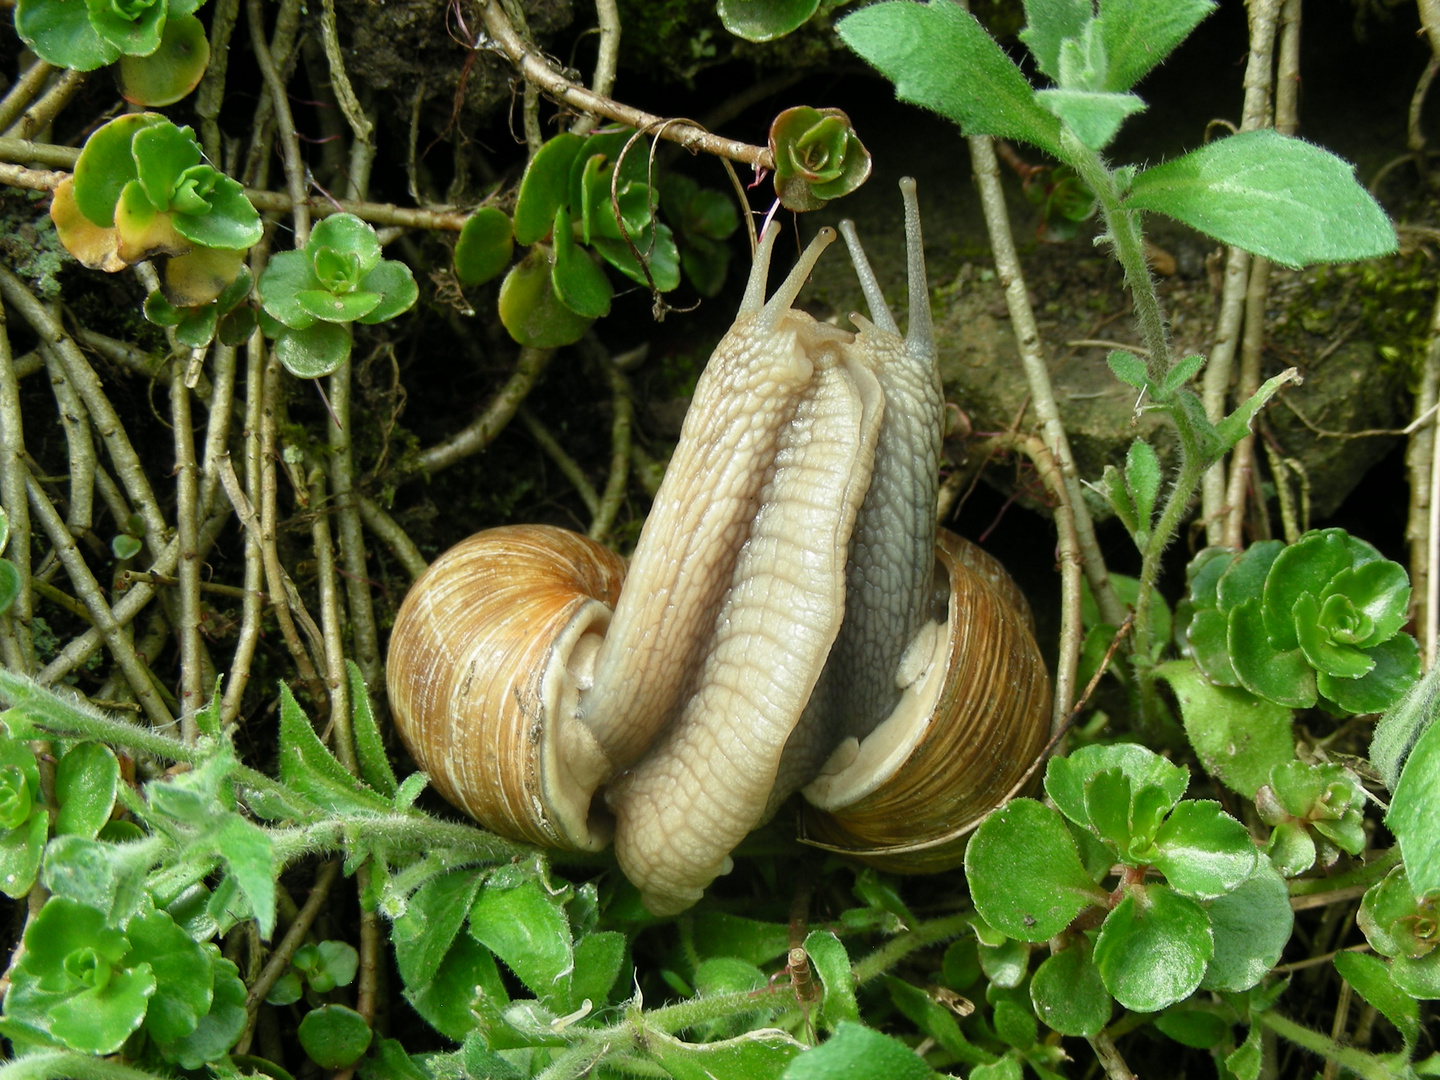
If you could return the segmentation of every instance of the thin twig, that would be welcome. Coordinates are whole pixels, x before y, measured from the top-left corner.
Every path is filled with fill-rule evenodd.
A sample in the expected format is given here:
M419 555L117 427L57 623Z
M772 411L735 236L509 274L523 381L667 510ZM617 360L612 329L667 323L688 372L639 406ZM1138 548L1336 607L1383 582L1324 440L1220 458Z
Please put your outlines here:
M416 578L428 568L428 564L417 547L400 525L374 501L360 494L357 498L357 506L363 522L368 529L388 545L412 578Z
M290 210L294 226L296 248L303 247L309 237L310 223L304 165L299 153L299 144L285 86L264 34L264 9L262 0L246 0L252 49L268 91L276 121L284 159L287 186L292 203Z
M570 483L584 503L588 512L594 517L599 511L599 497L583 469L530 410L523 404L516 409L518 417L536 443L551 460Z
M599 44L591 86L592 92L602 97L609 97L612 92L617 72L622 26L616 0L595 0L598 24ZM571 131L577 134L588 134L597 125L594 116L582 113L571 126Z
M244 593L240 624L225 686L221 712L223 723L233 722L239 715L250 675L252 659L259 640L263 607L264 564L258 528L244 528ZM264 351L259 331L252 334L246 346L246 400L242 440L247 502L252 507L259 504L260 497L260 432L262 408ZM223 452L216 456L215 471L223 483L230 462Z
M49 78L57 69L46 62L34 59L9 88L0 102L0 131L8 129L31 103Z
M14 370L5 307L0 302L0 503L8 518L10 539L1 553L16 569L19 585L18 592L8 612L0 616L0 658L8 668L27 673L34 672L35 662L31 625L33 602L31 587L31 540L29 510L25 487L27 470L23 420L18 381Z
M336 756L352 775L359 773L350 723L350 705L342 639L343 623L336 571L324 472L317 466L310 470L309 495L312 545L316 560L316 574L323 641L323 659L330 706L328 729L331 733Z
M1078 472L1055 398L1034 314L1010 226L993 141L988 137L970 137L972 167L979 190L998 275L1002 284L1023 367L1046 445L1059 469L1067 493L1085 573L1105 621L1118 625L1127 614L1110 582L1092 520L1081 491Z
M355 659L367 684L379 699L383 686L384 672L370 588L361 518L355 502L351 404L352 368L348 360L329 379L331 412L329 422L329 463L333 501L337 517L340 560L345 572L345 587Z
M179 618L174 628L181 652L180 690L181 738L192 745L200 733L193 716L206 700L201 674L200 605L200 570L198 544L199 490L192 424L190 393L177 373L170 386L171 414L175 453L177 538L181 547L178 569L180 605Z
M173 717L160 699L147 668L140 660L104 598L100 585L89 568L55 507L33 476L28 476L26 484L30 505L63 565L77 595L85 605L94 626L100 633L154 726L162 729L173 724Z
M88 413L71 383L56 350L42 347L66 441L69 463L69 502L65 519L72 533L78 536L94 527L93 511L96 461ZM123 529L125 523L122 519L116 523Z
M629 471L633 416L633 402L628 381L608 357L602 357L599 363L610 385L612 405L611 460L606 483L588 533L591 539L604 542L612 527L625 493Z
M1409 504L1407 514L1406 539L1409 545L1409 567L1412 586L1411 615L1418 626L1427 627L1431 624L1430 580L1435 574L1436 563L1432 561L1433 515L1432 476L1437 455L1436 424L1419 422L1440 406L1440 296L1437 296L1431 315L1425 356L1414 404L1416 421L1406 449L1406 465L1409 476ZM1433 638L1427 637L1421 644L1427 655L1435 649Z
M717 136L688 123L668 124L664 119L601 96L570 81L539 55L518 35L497 0L487 0L482 13L486 30L524 78L558 101L584 112L592 113L634 128L663 127L663 137L693 151L700 151L750 165L758 170L774 171L773 158L768 149Z
M553 355L554 350L523 346L520 351L514 372L478 417L463 429L443 442L420 453L416 463L417 471L432 474L485 449L510 421Z
M15 121L3 131L6 136L29 139L43 131L65 106L84 83L88 73L67 69L61 73L52 86Z

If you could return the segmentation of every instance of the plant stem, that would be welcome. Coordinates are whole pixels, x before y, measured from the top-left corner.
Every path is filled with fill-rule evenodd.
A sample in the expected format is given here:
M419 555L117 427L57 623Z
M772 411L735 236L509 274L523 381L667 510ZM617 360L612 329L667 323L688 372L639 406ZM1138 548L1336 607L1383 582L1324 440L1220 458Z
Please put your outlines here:
M17 570L18 591L9 611L0 617L0 659L11 669L27 673L34 671L35 661L31 624L33 597L31 589L31 544L29 510L25 487L27 469L23 419L18 381L14 368L4 305L0 302L0 505L8 516L10 539L2 553ZM44 65L38 62L32 68Z
M972 913L967 911L939 918L919 925L894 937L852 967L857 984L862 984L880 976L912 952L955 937L969 929Z
M40 1050L0 1065L0 1080L164 1080L157 1074L120 1064L114 1060L70 1051Z
M1257 1014L1258 1021L1271 1031L1317 1055L1336 1062L1366 1080L1394 1080L1396 1074L1381 1057L1352 1047L1343 1046L1322 1033L1311 1029L1273 1011L1265 1011Z

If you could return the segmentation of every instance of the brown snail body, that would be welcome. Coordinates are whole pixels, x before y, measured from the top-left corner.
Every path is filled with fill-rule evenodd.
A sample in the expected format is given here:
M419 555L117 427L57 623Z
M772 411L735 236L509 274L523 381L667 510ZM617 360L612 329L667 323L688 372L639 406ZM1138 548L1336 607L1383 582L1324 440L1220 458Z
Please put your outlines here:
M849 227L845 232L875 323L853 315L858 334L822 324L789 307L834 232L824 229L768 303L763 294L775 230L766 233L738 315L701 377L676 450L626 573L612 552L563 530L520 526L481 533L446 553L415 583L397 618L389 653L389 692L400 735L443 794L495 832L539 844L594 850L614 835L618 862L657 914L684 910L729 866L729 851L798 788L825 811L805 811L806 838L898 869L935 870L959 864L965 833L1000 801L1042 751L1048 727L1049 681L1018 593L993 560L934 526L941 412L913 182L904 182L910 259L910 328L902 339Z

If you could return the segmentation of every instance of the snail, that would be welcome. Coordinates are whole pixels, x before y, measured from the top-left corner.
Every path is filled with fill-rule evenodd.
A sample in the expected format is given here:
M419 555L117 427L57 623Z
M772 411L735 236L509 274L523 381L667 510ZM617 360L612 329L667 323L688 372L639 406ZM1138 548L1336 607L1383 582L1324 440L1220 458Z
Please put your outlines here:
M388 652L389 693L397 730L442 795L498 834L546 846L594 852L613 840L620 867L657 915L684 911L729 864L733 848L798 789L807 797L802 838L894 870L931 871L959 865L966 836L1038 759L1047 738L1050 686L1023 597L994 559L935 524L943 403L935 355L914 182L903 182L911 316L902 338L850 223L841 225L872 316L851 315L856 333L822 323L791 306L835 231L823 228L772 297L764 298L777 227L765 231L736 318L701 375L678 443L628 566L605 547L557 527L519 525L486 530L444 553L413 585L397 616Z

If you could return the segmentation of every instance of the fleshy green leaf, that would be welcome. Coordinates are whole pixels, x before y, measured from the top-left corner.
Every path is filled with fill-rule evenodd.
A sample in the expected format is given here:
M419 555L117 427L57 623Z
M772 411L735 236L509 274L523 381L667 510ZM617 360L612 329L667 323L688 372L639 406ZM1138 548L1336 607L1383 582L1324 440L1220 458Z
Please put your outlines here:
M175 230L181 235L199 245L216 249L242 251L257 243L263 234L263 226L256 211L239 183L231 178L217 173L208 196L209 210L202 214L177 212L173 218Z
M130 148L135 133L152 126L169 122L153 112L122 115L104 125L88 138L74 167L74 202L82 214L95 225L108 228L114 225L114 210L123 188L139 174ZM74 5L78 0L68 0Z
M376 266L363 278L362 287L367 290L379 292L382 297L380 304L359 319L362 324L370 325L386 321L410 309L418 299L418 286L408 265L400 261L386 259Z
M988 817L974 833L966 850L965 866L976 908L986 921L1009 936L1026 941L1045 941L1069 924L1080 911L1094 903L1104 903L1105 895L1087 875L1066 827L1058 815L1033 799L1016 799Z
M170 1042L190 1034L210 1008L213 996L214 966L211 957L164 911L152 911L127 923L126 932L131 942L130 963L146 962L151 966L156 985L145 1018L145 1026L150 1035L161 1042Z
M1252 599L1233 608L1229 613L1227 647L1236 674L1245 689L1272 702L1291 708L1308 708L1316 703L1315 673L1297 646L1280 652L1271 645L1259 600Z
M122 96L130 103L147 107L164 107L180 101L198 85L209 63L209 44L204 25L191 15L174 16L165 21L158 47L146 56L124 54L120 59L117 74Z
M297 1037L309 1057L323 1068L332 1070L345 1068L355 1063L368 1047L372 1038L372 1032L364 1017L354 1010L341 1005L327 1004L307 1012L298 1026Z
M166 0L130 0L125 4L114 3L109 0L86 0L91 22L97 33L120 49L123 54L146 56L158 48L167 13Z
M498 275L509 263L513 252L514 242L510 219L496 207L481 207L464 222L454 251L454 265L457 277L463 286L478 286Z
M1161 1033L1183 1045L1198 1049L1210 1049L1217 1046L1226 1039L1230 1032L1231 1025L1215 1012L1201 1008L1191 1008L1181 1005L1168 1010L1155 1018L1153 1023Z
M381 301L381 293L359 290L343 294L336 294L323 289L307 289L296 292L294 298L301 309L314 318L333 323L346 323L354 321L372 311Z
M1147 748L1135 743L1085 746L1065 758L1052 757L1047 764L1044 784L1046 792L1065 816L1079 825L1090 825L1085 805L1085 785L1092 776L1107 769L1119 769L1129 780L1134 791L1154 785L1163 792L1170 806L1178 802L1188 785L1189 769L1175 765Z
M543 246L537 246L519 263L510 269L501 285L498 305L501 320L513 339L522 344L538 348L551 348L573 343L578 340L593 321L574 312L563 304L555 294L551 273L551 253Z
M1201 984L1205 989L1241 991L1256 985L1275 965L1290 938L1293 920L1287 887L1268 859L1260 858L1252 875L1233 890L1206 905L1214 939L1214 951Z
M819 0L718 0L717 9L725 29L736 36L752 42L765 42L784 36L799 28L813 16L819 5Z
M305 248L307 254L318 263L320 253L327 248L334 252L355 256L360 276L366 275L382 261L382 250L374 228L366 222L353 214L342 213L328 216L315 225Z
M1244 825L1223 811L1219 803L1207 800L1186 800L1176 805L1155 836L1155 843L1159 851L1152 861L1166 876L1168 882L1180 893L1199 899L1211 899L1231 891L1250 876L1256 865L1256 850Z
M135 133L131 145L139 183L146 197L155 208L162 211L170 209L170 199L180 174L201 163L201 151L190 128L181 128L171 123L162 123L143 128Z
M276 339L275 348L276 356L289 372L299 378L318 378L332 374L342 366L349 357L353 345L349 325L324 322L317 322L303 329L287 329Z
M301 250L272 254L258 283L258 292L263 309L268 315L291 329L303 329L313 325L316 320L303 309L295 298L300 291L321 289L321 285L308 258Z
M53 65L78 71L90 71L113 62L120 54L119 47L99 35L91 23L87 6L82 0L70 0L60 3L49 0L17 0L14 17L16 32L41 60Z
M587 251L576 246L569 216L563 208L556 211L554 223L554 261L552 267L552 284L557 298L569 309L586 318L595 319L609 314L613 289L604 272L591 258Z
M209 1011L201 1017L194 1031L175 1041L161 1045L160 1050L165 1058L185 1069L197 1070L218 1059L236 1044L245 1030L247 1019L245 985L238 976L238 967L229 960L218 958L214 962L213 996Z
M1388 254L1398 247L1394 229L1382 208L1355 179L1352 168L1332 153L1265 128L1217 140L1178 159L1138 173L1124 204L1130 209L1163 213L1217 239L1294 269L1315 262L1347 262Z
M568 203L570 168L586 139L582 136L566 132L547 140L527 166L517 194L513 224L514 240L521 245L531 245L542 239L552 230L556 211Z
M1210 920L1198 903L1162 885L1135 887L1106 918L1096 942L1094 958L1108 991L1125 1007L1140 1012L1154 1012L1190 995L1199 985L1214 951Z
M1108 1023L1113 1009L1113 1003L1097 968L1090 957L1088 946L1073 944L1046 959L1036 971L1031 981L1030 992L1036 1015L1047 1025L1062 1035L1088 1037L1095 1035Z
M924 4L893 0L862 9L840 21L836 29L847 45L895 83L897 97L937 112L957 123L966 135L993 135L1025 141L1060 159L1059 121L1035 102L1032 88L1024 75L969 12L946 0Z
M1370 672L1358 679L1337 678L1323 672L1317 674L1317 684L1321 694L1352 714L1379 712L1392 706L1420 676L1421 670L1417 641L1408 634L1401 633L1365 651L1376 664Z

